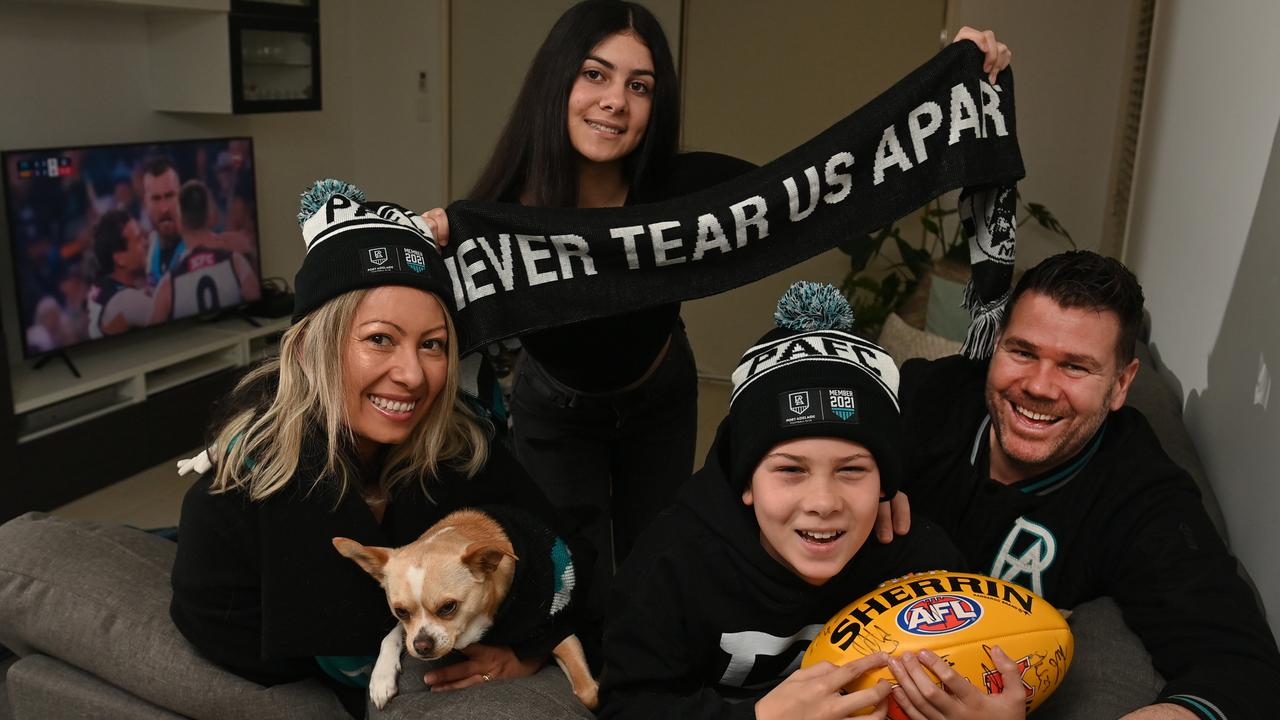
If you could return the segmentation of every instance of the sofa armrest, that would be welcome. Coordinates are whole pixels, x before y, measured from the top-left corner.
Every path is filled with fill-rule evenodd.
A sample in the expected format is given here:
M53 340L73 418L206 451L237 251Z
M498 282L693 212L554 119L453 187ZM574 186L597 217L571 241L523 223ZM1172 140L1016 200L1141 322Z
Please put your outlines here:
M56 659L152 705L182 716L197 718L348 718L334 694L316 680L265 688L228 672L201 657L172 624L168 612L171 596L170 573L176 546L170 541L126 527L71 520L31 512L0 526L0 642L23 655L38 653Z

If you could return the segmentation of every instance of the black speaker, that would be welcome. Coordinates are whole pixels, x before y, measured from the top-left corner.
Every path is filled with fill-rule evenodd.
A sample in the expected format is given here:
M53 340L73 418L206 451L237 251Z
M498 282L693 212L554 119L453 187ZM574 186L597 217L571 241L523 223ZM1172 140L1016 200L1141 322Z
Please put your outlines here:
M14 410L12 379L9 366L6 337L2 317L0 317L0 468L6 468L6 472L0 472L0 523L24 511L18 503L18 496L24 473L17 456L17 422Z
M276 291L264 285L262 298L248 307L247 312L254 317L273 318L287 317L292 315L294 303L294 293Z

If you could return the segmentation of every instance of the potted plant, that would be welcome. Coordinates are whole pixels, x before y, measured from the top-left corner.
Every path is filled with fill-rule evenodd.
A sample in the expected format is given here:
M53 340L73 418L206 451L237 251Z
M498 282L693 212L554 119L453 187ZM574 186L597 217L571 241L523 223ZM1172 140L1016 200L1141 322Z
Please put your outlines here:
M838 246L850 257L850 268L842 283L842 291L849 300L860 329L875 338L890 314L897 312L912 324L922 328L929 287L935 275L960 283L967 282L969 271L968 238L958 217L956 193L937 199L917 212L874 233L849 239ZM1024 202L1019 194L1017 204L1021 216L1017 221L1017 228L1031 220L1076 247L1070 235L1047 207L1040 203ZM881 258L890 263L879 272L868 272L868 267ZM909 240L911 218L918 219L919 226L915 241ZM896 258L887 253L889 246L896 250Z

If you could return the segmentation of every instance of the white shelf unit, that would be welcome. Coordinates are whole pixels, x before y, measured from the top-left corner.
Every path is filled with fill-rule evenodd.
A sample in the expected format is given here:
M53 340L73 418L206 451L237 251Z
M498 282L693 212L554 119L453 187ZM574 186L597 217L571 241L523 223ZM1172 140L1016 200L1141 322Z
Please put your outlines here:
M18 443L25 443L147 399L152 395L226 369L244 366L275 351L277 335L289 326L289 318L271 319L255 318L261 327L254 327L242 318L230 318L211 323L174 325L142 332L135 337L124 337L105 343L69 348L66 353L82 375L76 379L64 363L52 358L41 370L32 369L33 361L26 361L12 370L14 410L18 420Z

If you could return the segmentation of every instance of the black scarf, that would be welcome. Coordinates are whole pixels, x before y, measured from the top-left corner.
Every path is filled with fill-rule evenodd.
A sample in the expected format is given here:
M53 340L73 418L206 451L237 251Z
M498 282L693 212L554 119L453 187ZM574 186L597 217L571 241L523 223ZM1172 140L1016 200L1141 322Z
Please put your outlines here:
M987 83L981 67L983 56L971 42L950 46L875 99L808 142L772 162L731 181L688 196L654 204L602 209L554 209L460 200L447 208L452 240L444 250L451 279L464 352L512 335L719 293L762 278L836 246L843 239L887 225L943 193L961 187L1010 188L1024 173L1015 133L1012 72L1006 68L994 87ZM987 281L1004 263L981 262L974 269L979 308L998 298L999 281Z

